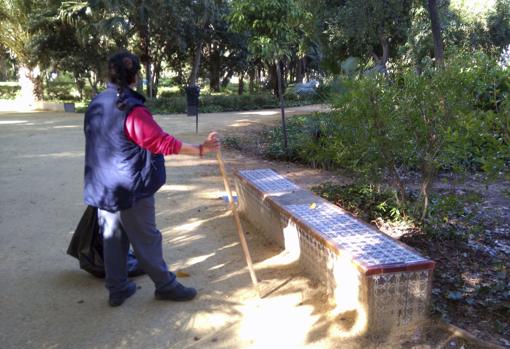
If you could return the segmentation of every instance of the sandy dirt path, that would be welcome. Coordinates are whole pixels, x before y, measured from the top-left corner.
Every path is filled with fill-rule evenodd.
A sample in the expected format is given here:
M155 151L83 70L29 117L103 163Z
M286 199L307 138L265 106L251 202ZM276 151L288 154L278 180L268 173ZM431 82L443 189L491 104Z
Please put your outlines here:
M84 209L82 198L83 148L82 115L59 113L0 113L0 278L1 282L0 313L0 348L6 348L320 348L369 348L400 347L387 344L344 342L352 323L348 317L330 318L322 286L302 276L300 268L293 264L286 264L277 248L263 240L248 223L244 225L263 292L271 294L259 302L251 284L233 220L227 205L221 198L225 192L214 156L200 159L185 156L167 157L167 184L157 193L157 223L163 235L165 258L171 269L185 271L191 276L180 280L199 289L199 298L189 303L162 302L154 300L152 283L146 275L135 279L140 288L122 307L112 308L107 305L107 293L101 281L78 269L77 262L65 253L73 231ZM157 121L169 132L188 142L200 142L210 130L227 130L261 122L270 122L279 118L278 110L252 112L204 114L200 118L200 132L196 136L194 120L183 115L157 115ZM318 173L307 169L244 158L238 154L226 152L224 156L228 167L273 167L289 175L300 184L306 185L307 177ZM288 116L318 110L317 106L287 109Z
M185 303L158 302L154 300L152 283L146 276L135 279L141 289L120 308L112 309L107 304L107 294L102 281L78 269L77 262L65 253L71 234L84 209L81 197L84 141L82 131L82 115L58 113L0 113L0 252L2 259L0 265L1 295L0 302L1 348L116 348L120 347L181 348L197 342L216 331L236 324L249 313L255 299L232 219L223 200L217 199L224 193L215 158L198 159L185 156L167 157L168 180L157 196L157 220L164 237L164 250L167 262L172 269L182 269L191 275L181 282L198 288L200 295L196 301ZM156 116L166 130L189 142L198 142L211 130L273 120L278 117L277 111L260 111L253 113L206 114L200 117L200 135L194 135L194 119L179 115ZM253 234L248 236L257 263L278 252L271 246L267 246ZM251 329L240 340L250 340ZM300 296L290 302L297 304L302 301ZM278 280L278 273L265 273ZM284 271L283 277L292 275ZM314 107L301 109L306 112ZM233 346L238 347L234 338Z

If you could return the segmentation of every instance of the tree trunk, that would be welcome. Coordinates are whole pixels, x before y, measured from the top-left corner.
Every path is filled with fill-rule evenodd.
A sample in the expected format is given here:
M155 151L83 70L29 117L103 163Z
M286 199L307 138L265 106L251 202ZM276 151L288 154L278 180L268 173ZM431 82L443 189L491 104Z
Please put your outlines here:
M429 15L431 22L432 31L434 44L434 53L436 61L439 67L444 65L444 52L441 32L441 28L436 0L428 0L428 9Z
M382 56L379 57L374 51L372 51L372 55L374 59L376 62L376 68L378 72L385 74L387 73L387 63L389 59L390 50L389 47L389 42L388 38L387 38L382 35L380 37L380 43L382 50Z
M77 74L74 74L76 86L78 91L80 100L83 100L84 98L84 91L85 83L84 79Z
M269 68L269 81L270 87L276 97L279 97L279 85L278 81L279 78L278 73L279 69L276 64L272 64Z
M37 101L42 100L43 94L42 85L42 81L40 75L39 67L31 68L25 65L20 65L18 69L18 73L19 75L18 79L21 90L20 98L28 105L33 105Z
M275 65L276 69L277 81L278 89L278 93L280 101L281 116L282 124L283 142L285 155L288 161L289 160L288 143L287 130L286 126L285 113L284 104L282 76L280 65L281 62L277 61Z
M255 92L255 81L256 71L253 67L252 69L250 69L248 73L249 79L249 93L252 94Z
M297 61L296 72L296 83L302 83L303 81L303 68L302 59L300 59Z
M211 44L210 53L210 70L209 74L210 84L210 90L216 92L220 92L220 71L221 59L220 52L216 44Z
M195 86L197 81L200 65L202 51L203 39L200 39L195 49L193 62L192 69L189 81L189 86Z
M156 97L158 93L158 89L161 72L161 60L160 58L156 58L155 61L156 62L154 66L153 77L152 76L153 81L152 85L153 89L153 96Z
M94 80L91 75L92 73L90 70L87 75L87 82L88 80L90 87L91 85L92 92L94 96L98 94L98 90L97 81Z
M244 91L244 73L241 73L239 76L238 93L238 95L243 95Z
M142 26L139 33L141 38L141 42L140 44L142 53L140 59L140 60L144 67L145 71L145 80L147 85L146 88L146 95L151 99L153 94L152 85L151 60L150 51L150 37L148 25Z
M228 85L230 83L230 79L231 79L234 73L235 72L231 69L229 69L225 76L223 78L221 82L221 88L225 89Z
M289 70L286 64L281 61L280 67L282 76L283 78L283 82L282 87L288 85L289 71Z

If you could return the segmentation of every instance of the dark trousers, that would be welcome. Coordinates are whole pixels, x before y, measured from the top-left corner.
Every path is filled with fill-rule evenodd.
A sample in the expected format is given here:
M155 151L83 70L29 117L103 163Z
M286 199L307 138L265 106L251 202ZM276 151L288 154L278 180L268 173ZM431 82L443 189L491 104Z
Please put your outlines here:
M102 232L104 244L103 248L106 277L106 287L111 294L124 290L128 282L127 259L130 242L142 269L147 273L154 283L157 290L173 287L176 282L175 274L170 272L163 258L162 245L162 235L156 227L155 210L155 200L152 196L138 201L129 209L118 211L114 213L99 209L98 214L99 225Z

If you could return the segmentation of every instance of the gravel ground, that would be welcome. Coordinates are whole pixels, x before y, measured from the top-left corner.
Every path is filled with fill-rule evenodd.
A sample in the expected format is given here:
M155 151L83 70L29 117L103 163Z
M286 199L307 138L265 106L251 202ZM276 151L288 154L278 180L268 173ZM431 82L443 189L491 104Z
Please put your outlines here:
M0 302L0 343L2 348L248 348L428 348L444 342L451 348L461 347L462 341L444 341L450 334L419 329L416 333L400 334L393 339L363 341L350 339L348 314L332 317L325 299L324 287L304 277L298 265L282 263L280 251L262 239L246 221L244 225L263 292L270 295L259 301L252 289L234 224L225 202L220 198L224 193L215 158L198 159L186 156L167 157L167 184L157 193L157 222L163 235L166 260L172 270L181 270L189 274L182 282L198 288L200 297L189 303L169 303L154 300L152 282L145 276L135 279L141 289L120 308L110 308L107 304L107 293L101 281L78 269L77 262L65 253L73 231L84 210L82 199L83 150L82 115L61 113L0 113L0 255L0 279L2 283ZM198 142L210 131L236 128L277 119L278 110L254 112L209 114L200 117L200 135L194 135L194 119L179 115L156 116L159 123L169 132L189 142ZM226 152L227 167L273 167L304 183L314 172L300 167L269 163ZM288 115L319 110L318 105L286 110ZM435 333L432 340L428 334Z

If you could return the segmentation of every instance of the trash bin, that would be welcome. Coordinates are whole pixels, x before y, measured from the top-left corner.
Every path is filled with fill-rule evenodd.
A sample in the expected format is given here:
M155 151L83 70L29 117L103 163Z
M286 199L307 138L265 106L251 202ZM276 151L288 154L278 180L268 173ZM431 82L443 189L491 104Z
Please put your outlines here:
M68 112L73 113L75 112L75 103L64 103L64 112Z
M199 99L200 89L198 86L194 85L193 86L189 86L185 88L186 97L187 105L187 115L189 116L193 116L198 115Z

